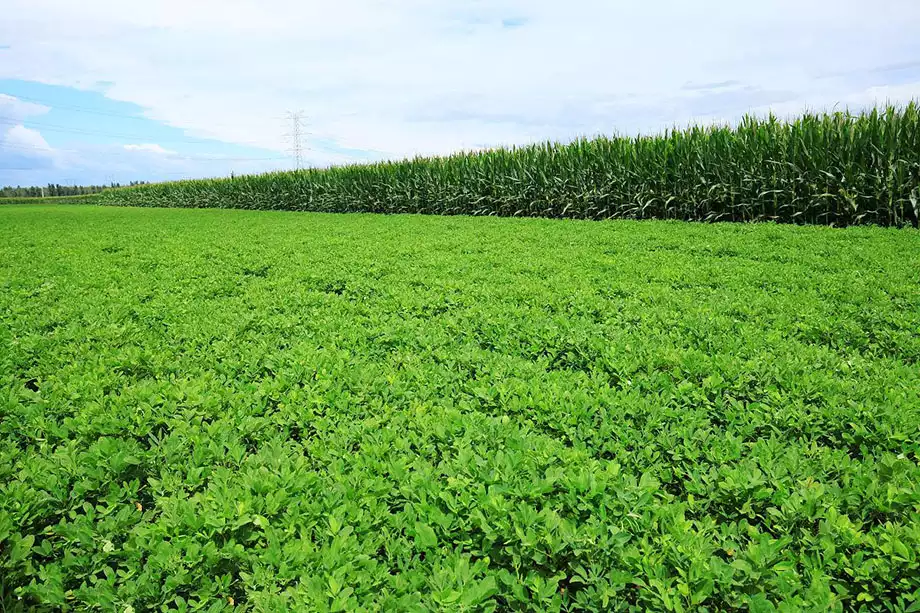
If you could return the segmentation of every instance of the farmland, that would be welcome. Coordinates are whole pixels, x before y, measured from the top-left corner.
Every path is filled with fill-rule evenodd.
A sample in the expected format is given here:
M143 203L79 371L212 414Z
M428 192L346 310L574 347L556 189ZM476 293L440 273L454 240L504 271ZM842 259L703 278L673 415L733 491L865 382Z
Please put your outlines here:
M920 234L912 229L643 221L587 221L70 206L0 206L0 600L3 610L230 611L348 610L683 611L917 610L920 582Z

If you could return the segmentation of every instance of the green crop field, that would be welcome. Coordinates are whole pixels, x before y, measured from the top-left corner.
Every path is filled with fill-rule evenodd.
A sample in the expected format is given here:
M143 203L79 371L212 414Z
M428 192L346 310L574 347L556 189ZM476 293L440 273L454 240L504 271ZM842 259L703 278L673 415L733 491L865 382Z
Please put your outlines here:
M69 206L0 206L0 611L416 611L918 611L920 604L920 232L913 229L639 221L589 221Z

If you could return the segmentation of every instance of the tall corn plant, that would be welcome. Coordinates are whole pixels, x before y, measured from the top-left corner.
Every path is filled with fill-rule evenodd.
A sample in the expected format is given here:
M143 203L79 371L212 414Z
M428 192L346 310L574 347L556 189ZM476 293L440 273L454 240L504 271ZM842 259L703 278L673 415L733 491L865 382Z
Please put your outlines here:
M651 218L709 221L759 221L843 225L860 224L917 225L920 212L920 107L912 103L860 113L806 114L790 122L767 118L746 117L736 126L692 127L655 136L580 139L567 144L550 143L433 158L419 157L403 161L273 173L229 179L173 182L105 191L97 197L101 203L117 205L305 210L310 211L535 216L594 219Z

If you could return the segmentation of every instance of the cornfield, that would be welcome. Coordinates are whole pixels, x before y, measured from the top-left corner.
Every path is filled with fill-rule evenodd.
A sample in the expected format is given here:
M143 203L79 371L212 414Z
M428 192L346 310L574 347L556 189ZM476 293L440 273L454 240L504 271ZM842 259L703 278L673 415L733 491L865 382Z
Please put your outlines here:
M99 202L112 205L302 210L309 211L530 216L591 219L648 218L711 221L769 221L834 225L872 224L897 226L917 224L920 201L920 106L912 103L859 113L806 114L793 121L748 117L735 126L692 127L655 136L586 138L566 144L552 143L401 161L273 173L224 179L173 182L106 191L97 197Z

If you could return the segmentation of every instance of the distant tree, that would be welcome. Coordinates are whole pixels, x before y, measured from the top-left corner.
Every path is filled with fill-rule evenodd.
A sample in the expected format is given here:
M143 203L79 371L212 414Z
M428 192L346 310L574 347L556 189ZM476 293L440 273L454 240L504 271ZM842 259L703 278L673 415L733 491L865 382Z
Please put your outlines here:
M54 196L63 196L84 195L97 193L109 188L121 187L121 183L113 182L109 185L74 185L70 186L53 183L50 183L43 187L37 186L4 186L0 187L0 199L7 198L40 197L43 195L47 197ZM132 181L130 185L140 185L146 183L142 181Z

